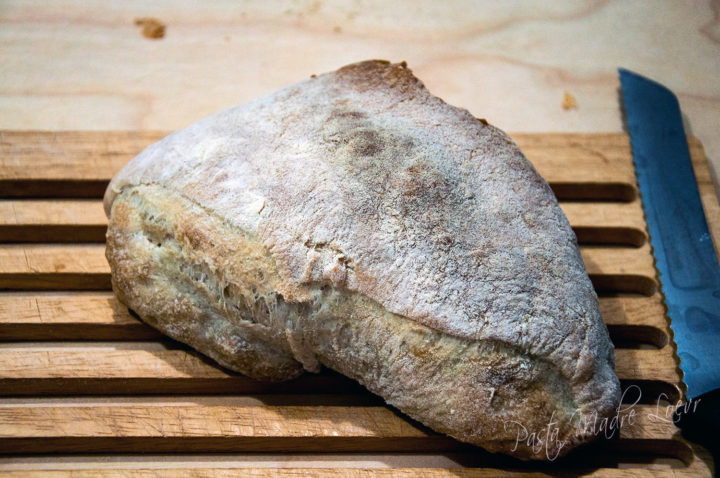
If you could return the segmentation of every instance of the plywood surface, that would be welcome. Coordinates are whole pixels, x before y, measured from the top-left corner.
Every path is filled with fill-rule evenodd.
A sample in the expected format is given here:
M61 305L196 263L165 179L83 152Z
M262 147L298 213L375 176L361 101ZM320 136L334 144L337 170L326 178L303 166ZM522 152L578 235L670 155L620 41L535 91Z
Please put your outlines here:
M177 0L107 2L79 0L4 0L0 5L0 123L1 129L70 130L175 130L219 110L348 63L373 58L405 61L435 94L508 131L560 132L623 131L618 101L617 67L629 68L664 84L678 95L690 133L702 139L716 171L720 170L720 81L720 6L716 0L525 0L521 2L469 2L464 0L391 2L376 0L281 0L270 2L259 0L204 2ZM151 16L166 26L163 39L145 37L134 20ZM575 97L576 108L562 108L565 92Z

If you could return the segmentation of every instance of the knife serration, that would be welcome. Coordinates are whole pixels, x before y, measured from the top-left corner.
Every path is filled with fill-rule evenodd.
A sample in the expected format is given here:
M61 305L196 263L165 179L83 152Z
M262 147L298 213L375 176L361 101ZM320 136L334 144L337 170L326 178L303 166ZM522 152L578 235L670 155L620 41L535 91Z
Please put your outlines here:
M662 85L625 69L619 69L622 95L638 183L659 278L686 386L688 400L720 387L720 269L702 206L690 157L678 101L674 94Z

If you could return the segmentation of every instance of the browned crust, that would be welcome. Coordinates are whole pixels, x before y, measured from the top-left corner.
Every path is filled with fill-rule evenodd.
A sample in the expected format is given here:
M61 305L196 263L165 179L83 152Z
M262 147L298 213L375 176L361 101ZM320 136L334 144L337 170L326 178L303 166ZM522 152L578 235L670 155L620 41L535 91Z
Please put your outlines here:
M351 64L338 69L335 73L336 79L345 87L353 89L361 93L370 90L380 90L391 89L402 94L419 89L424 90L425 88L421 81L413 75L405 62L393 64L386 60L379 60L375 59Z

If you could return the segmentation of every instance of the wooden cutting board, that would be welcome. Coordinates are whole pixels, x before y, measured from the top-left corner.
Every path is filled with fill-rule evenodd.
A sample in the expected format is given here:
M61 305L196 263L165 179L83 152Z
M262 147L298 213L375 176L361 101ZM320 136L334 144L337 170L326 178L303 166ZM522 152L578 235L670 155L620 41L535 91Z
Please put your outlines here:
M513 136L555 192L578 237L586 267L599 294L603 316L616 347L616 370L625 388L636 384L643 392L639 404L629 395L623 407L636 410L636 422L620 428L613 440L601 440L555 462L524 463L493 455L437 434L399 413L350 380L329 371L280 384L259 383L224 369L144 325L112 296L103 242L106 224L101 198L108 179L134 155L164 134L151 132L0 132L0 455L0 472L47 474L53 476L119 475L203 476L232 474L240 469L254 475L366 476L370 474L413 476L487 476L502 472L523 475L585 472L600 476L710 475L713 467L705 449L684 440L672 422L665 421L666 406L682 399L683 391L636 186L628 138L622 134L518 134ZM717 242L720 215L701 144L690 137L691 153L714 238Z

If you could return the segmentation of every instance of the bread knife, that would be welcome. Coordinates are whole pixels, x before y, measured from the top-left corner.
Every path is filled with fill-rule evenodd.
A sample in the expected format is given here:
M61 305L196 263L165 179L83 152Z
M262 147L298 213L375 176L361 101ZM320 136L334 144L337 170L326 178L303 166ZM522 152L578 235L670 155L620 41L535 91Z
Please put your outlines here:
M623 102L639 189L655 259L661 291L664 297L684 380L687 387L685 403L695 401L695 407L678 406L674 418L687 436L715 449L720 426L720 320L720 270L700 198L690 156L678 100L670 90L660 84L623 68L619 70Z

